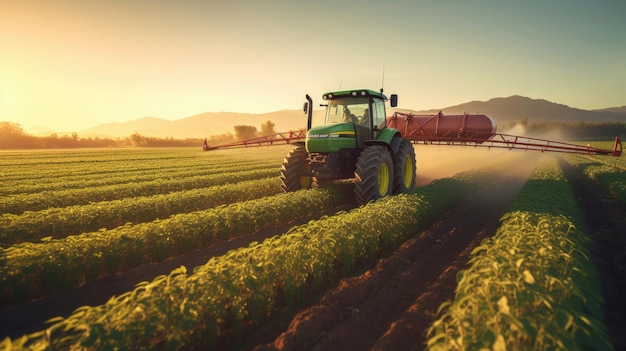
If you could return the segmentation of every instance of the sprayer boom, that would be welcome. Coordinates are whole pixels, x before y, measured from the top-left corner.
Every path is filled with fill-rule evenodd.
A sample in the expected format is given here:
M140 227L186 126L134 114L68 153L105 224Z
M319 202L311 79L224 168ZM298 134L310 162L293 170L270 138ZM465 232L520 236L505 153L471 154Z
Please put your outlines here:
M244 148L260 146L265 146L285 144L289 144L293 142L305 140L306 132L303 128L299 130L279 133L271 135L254 138L215 146L209 146L206 140L204 141L203 150L206 151L227 148Z
M417 115L398 112L388 118L388 126L398 129L401 133L403 138L427 144L462 145L478 146L492 148L501 148L570 153L621 156L622 146L619 136L615 138L613 150L603 149L543 139L497 133L495 121L486 115L480 114L446 115L440 112L434 115Z
M544 139L497 133L495 120L483 114L473 114L445 115L441 112L434 115L419 115L399 112L395 112L392 116L386 118L386 128L394 129L400 132L401 137L415 143L450 145L477 146L481 147L514 149L568 153L622 156L622 146L619 136L615 138L613 149L604 149ZM260 137L217 146L210 146L206 144L202 147L205 151L223 148L241 148L270 145L287 144L298 142L305 142L307 138L307 130L300 130ZM307 95L309 116L307 128L310 129L312 100ZM350 131L356 130L357 124L351 123ZM336 138L337 141L345 141L345 138Z
M526 137L497 133L487 140L479 140L471 138L460 138L454 139L444 138L440 139L408 138L416 143L448 145L476 146L480 147L513 149L567 153L582 154L611 155L609 156L621 156L622 152L622 145L619 136L615 138L614 146L613 150L607 149L595 148L588 145L586 146L536 138Z

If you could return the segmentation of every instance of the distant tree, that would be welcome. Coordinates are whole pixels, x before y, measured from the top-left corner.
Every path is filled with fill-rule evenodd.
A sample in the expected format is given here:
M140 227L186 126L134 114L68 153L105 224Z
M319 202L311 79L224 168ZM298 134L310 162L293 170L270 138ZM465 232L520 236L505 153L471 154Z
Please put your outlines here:
M35 138L25 133L21 126L17 123L4 121L0 121L0 147L9 149L12 148L29 148L35 146Z
M146 137L141 135L138 133L133 133L130 138L133 146L142 147L143 147L147 146L147 142Z
M278 133L275 130L275 123L272 122L268 120L264 123L261 124L261 129L260 136L266 136L276 134Z
M20 124L14 122L2 121L0 123L0 132L3 136L8 135L25 135L25 133L23 129Z
M238 125L234 126L235 136L237 140L243 140L255 138L257 135L257 128L253 126L241 125Z

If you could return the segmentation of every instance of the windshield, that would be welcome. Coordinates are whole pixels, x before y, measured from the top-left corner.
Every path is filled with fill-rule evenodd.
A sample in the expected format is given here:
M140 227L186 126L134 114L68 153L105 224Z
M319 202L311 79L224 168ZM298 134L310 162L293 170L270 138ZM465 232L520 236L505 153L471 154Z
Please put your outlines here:
M349 122L363 124L367 124L369 119L369 97L350 97L348 98L342 98L330 100L327 110L325 123L328 124Z

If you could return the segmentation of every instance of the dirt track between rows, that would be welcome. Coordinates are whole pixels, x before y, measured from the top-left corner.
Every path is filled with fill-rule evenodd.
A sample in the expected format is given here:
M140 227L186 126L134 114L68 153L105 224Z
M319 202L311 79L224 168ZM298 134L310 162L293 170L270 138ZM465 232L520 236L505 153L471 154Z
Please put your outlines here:
M526 180L528 168L520 168L510 171L518 176L503 178L462 202L453 210L442 217L432 226L398 248L395 252L361 273L341 281L314 303L296 313L292 318L284 319L250 338L247 343L238 345L237 350L265 351L270 350L376 350L380 351L423 350L427 339L427 329L436 318L436 312L441 303L453 299L457 273L465 267L472 250L485 238L493 235L499 226L499 219ZM626 249L626 237L622 234L626 224L626 208L614 199L604 190L573 167L560 162L581 206L594 244L594 260L601 276L604 304L605 322L615 350L626 350L626 300L622 298L626 287L626 261L623 256Z
M276 324L272 328L254 336L244 345L238 345L238 350L420 350L424 348L427 328L434 319L437 309L442 302L453 299L457 272L464 267L471 251L484 238L492 235L499 226L499 219L522 186L528 174L518 174L518 177L504 177L461 203L452 211L444 215L431 227L400 246L393 254L380 260L372 267L355 276L342 280L318 301L297 313L291 320Z

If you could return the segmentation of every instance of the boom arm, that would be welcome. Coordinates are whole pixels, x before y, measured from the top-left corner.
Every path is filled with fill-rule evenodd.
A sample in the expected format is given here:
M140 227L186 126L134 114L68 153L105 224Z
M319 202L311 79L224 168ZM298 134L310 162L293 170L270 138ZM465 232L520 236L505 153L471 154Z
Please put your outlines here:
M453 145L476 146L492 148L502 148L541 151L582 154L595 154L602 155L621 156L622 152L622 145L619 136L615 138L614 146L613 150L597 148L543 139L495 133L490 139L457 138L457 139L444 138L440 139L412 137L406 138L416 142L422 142L425 144L438 144ZM471 133L471 131L465 131Z
M225 148L243 148L261 146L268 146L273 145L288 144L299 141L305 141L306 132L303 128L299 130L280 133L236 142L214 146L210 146L205 142L202 150L207 151Z
M555 152L585 154L594 154L618 156L622 155L622 146L619 136L615 138L613 150L604 149L536 138L496 133L495 122L484 114L443 115L441 112L434 115L416 115L397 112L392 116L388 118L388 125L399 130L403 138L418 142L452 145L467 145L498 148L518 149Z

